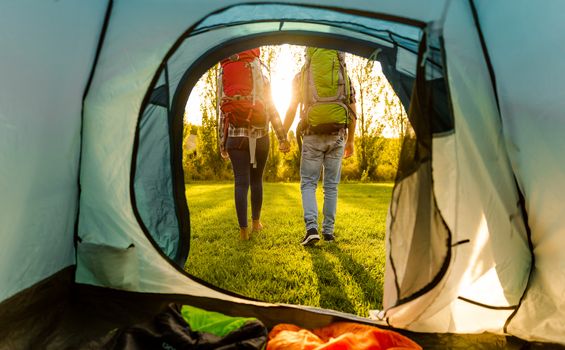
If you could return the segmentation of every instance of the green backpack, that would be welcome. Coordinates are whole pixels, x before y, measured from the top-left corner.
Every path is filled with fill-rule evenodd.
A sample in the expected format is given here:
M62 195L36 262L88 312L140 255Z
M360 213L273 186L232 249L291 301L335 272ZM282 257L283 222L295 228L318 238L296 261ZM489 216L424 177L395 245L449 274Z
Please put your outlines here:
M335 50L309 47L306 53L306 61L301 73L301 85L303 106L301 115L302 119L311 130L322 132L330 132L345 127L349 122L349 108L348 104L350 97L350 85L345 66L344 54Z

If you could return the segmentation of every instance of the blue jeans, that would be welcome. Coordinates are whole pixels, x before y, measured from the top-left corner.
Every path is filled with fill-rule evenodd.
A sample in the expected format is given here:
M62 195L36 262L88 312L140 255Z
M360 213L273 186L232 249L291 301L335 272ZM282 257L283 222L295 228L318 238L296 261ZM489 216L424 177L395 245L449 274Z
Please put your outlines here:
M316 191L318 181L323 167L323 185L324 193L323 216L324 214L322 229L324 234L333 234L337 203L337 189L340 179L342 157L344 152L345 144L345 135L341 134L339 135L305 135L303 139L300 171L301 179L301 187L302 201L306 230L317 228L318 208L316 198Z

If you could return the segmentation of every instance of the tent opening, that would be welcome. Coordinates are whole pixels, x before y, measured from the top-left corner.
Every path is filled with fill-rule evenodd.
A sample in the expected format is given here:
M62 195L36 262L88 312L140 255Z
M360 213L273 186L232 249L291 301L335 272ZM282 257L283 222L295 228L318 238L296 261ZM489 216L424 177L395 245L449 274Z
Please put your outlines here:
M323 307L368 317L369 310L382 308L382 298L385 250L385 224L403 136L410 132L405 110L383 73L379 62L351 54L346 54L346 65L355 93L358 117L355 155L343 160L339 190L336 223L336 244L323 242L313 249L305 249L299 244L305 231L300 191L300 151L296 129L300 116L296 116L289 132L291 150L286 154L280 151L274 128L270 128L268 156L263 174L263 195L261 220L265 226L263 230L251 233L251 241L239 241L238 224L234 200L234 177L231 162L220 157L218 127L220 118L217 104L220 64L213 65L198 81L189 97L184 118L183 165L188 206L191 212L191 248L186 267L188 273L217 286L258 300ZM270 82L272 98L280 118L284 120L293 90L292 81L304 63L305 46L284 44L260 47L264 73ZM323 181L320 177L317 191L320 205L320 220L322 216Z
M437 206L431 175L431 135L451 135L454 129L444 74L441 38L418 26L372 18L358 17L361 21L343 21L339 18L306 20L297 12L290 14L295 19L255 21L238 21L228 16L235 7L205 20L184 34L167 57L156 76L139 121L132 201L148 237L167 259L188 272L188 276L210 287L266 301L317 306L368 316L371 309L385 309L411 300L433 288L445 274L450 258L450 233ZM344 163L340 196L352 201L351 214L337 213L336 225L347 225L355 239L364 241L356 249L337 244L328 248L289 254L285 246L299 247L301 212L298 187L291 183L276 184L266 183L264 195L264 212L275 209L276 220L254 237L262 245L228 239L233 228L235 216L230 182L208 185L193 182L214 178L217 182L230 178L230 168L218 156L216 132L217 115L213 100L218 61L230 55L250 48L261 47L274 59L285 50L297 68L301 58L292 45L328 48L349 52L350 67L357 67L365 87L358 86L358 104L361 90L376 94L376 99L396 117L395 123L359 126L364 144L357 145L356 152L365 156L363 169L351 160ZM264 176L268 179L296 181L299 154L296 150L289 155L269 158L270 163L284 166ZM278 265L291 264L312 266L303 276L291 269L274 270L264 267L274 263L268 254L281 256L296 255L292 263L281 261ZM190 93L207 84L209 88L198 92L200 104L195 109L201 114L201 125L188 124L192 111L187 112ZM380 157L389 151L393 154L388 173L371 162L370 157ZM241 286L232 286L227 277L246 275L250 279ZM396 185L363 183L354 185L352 181L385 180L393 178ZM306 282L315 290L308 297L296 296ZM284 88L277 88L276 102L283 106ZM274 295L270 283L286 291L270 299L264 296ZM365 100L367 120L376 113ZM407 269L406 265L426 266L425 272ZM379 219L375 218L376 205L368 202L380 200ZM385 250L392 251L385 272ZM391 291L389 301L383 299L383 289ZM422 243L402 246L408 239ZM247 16L243 9L237 8L237 16ZM295 71L281 73L286 78L292 77ZM266 234L269 230L278 235L279 240ZM385 237L385 231L403 233ZM263 268L261 273L251 268L254 264ZM232 269L220 268L217 260ZM351 280L349 286L344 288L343 280ZM272 136L271 149L277 144ZM296 208L292 215L287 211Z
M223 219L210 237L200 236L191 221L199 215L206 217L205 211L187 202L186 176L220 176L227 166L219 160L217 152L209 152L217 143L214 128L185 127L186 106L191 92L203 76L211 82L218 78L209 72L220 60L247 49L277 45L293 45L337 49L365 59L365 69L370 65L381 68L382 76L369 79L369 86L377 88L379 79L390 82L389 88L397 98L392 104L406 114L394 185L386 197L391 198L385 230L384 245L374 249L381 251L380 260L386 258L384 271L378 271L386 278L365 278L372 289L354 288L360 294L369 294L375 308L388 309L407 302L427 293L440 283L447 271L451 257L451 233L438 205L432 178L432 140L453 136L454 126L447 87L441 31L429 29L426 24L407 20L394 22L374 16L364 16L323 9L276 5L250 6L257 10L266 10L265 19L250 18L245 4L211 15L183 34L168 53L153 80L152 89L146 95L138 126L136 145L138 152L132 166L133 205L139 221L147 236L166 259L174 263L179 271L209 287L231 295L229 284L218 286L195 275L199 265L191 266L192 244L210 242L209 252L203 260L209 262L231 247L218 239L230 231L228 218L234 219L227 204L215 205L210 212ZM245 287L253 291L266 281L253 275L254 271L245 268L250 261L260 263L260 259L267 259L257 246L236 246L238 252L245 252L233 264L234 270L211 269L200 275L212 280L225 280L225 275L249 274L254 279ZM322 252L315 256L308 253L300 258L313 265L325 260L333 261L336 266L354 266L354 259L337 248L332 256ZM199 189L202 193L195 198L212 203L220 188L229 193L230 183L225 183L217 189ZM201 154L183 156L184 135L200 144ZM205 115L202 124L215 124L217 117L213 108L206 106L199 111ZM292 276L287 284L299 286L308 279ZM326 277L310 279L310 286L326 285ZM380 156L381 145L373 144L364 149ZM208 153L209 168L193 160ZM359 179L370 179L376 172L362 171ZM360 313L347 306L346 311L366 315L371 307L364 307ZM275 281L283 281L287 272L271 275ZM368 242L360 255L365 258L373 242ZM320 305L317 294L314 301L300 302L305 305ZM270 294L267 287L258 296L247 296L253 299ZM367 270L362 264L358 264L358 274ZM377 196L374 188L362 192ZM287 202L270 206L288 208ZM375 312L374 317L385 318L386 314ZM287 293L289 303L294 303L293 295ZM288 162L296 168L298 161L292 159ZM287 216L281 211L276 219L283 219ZM351 226L356 227L355 219L348 218ZM343 289L338 283L334 288L342 293ZM185 171L184 165L193 166L193 170ZM383 282L384 298L378 285ZM288 239L291 235L285 232L281 238ZM266 197L285 198L267 193ZM267 186L266 191L281 192ZM299 205L295 217L301 218ZM424 270L415 269L416 266L427 266ZM442 205L450 205L449 198ZM332 304L321 307L335 308ZM372 135L367 128L366 136Z

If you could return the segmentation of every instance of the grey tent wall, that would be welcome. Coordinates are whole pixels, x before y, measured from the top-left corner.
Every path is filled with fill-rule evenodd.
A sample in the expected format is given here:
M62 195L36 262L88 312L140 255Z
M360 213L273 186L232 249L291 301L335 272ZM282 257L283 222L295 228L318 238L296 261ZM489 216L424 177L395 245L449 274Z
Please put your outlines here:
M176 261L179 249L179 230L172 193L172 180L170 170L170 151L168 135L168 114L166 109L160 106L149 105L143 114L139 127L140 139L136 162L136 168L134 178L135 200L138 212L150 235L156 242L159 248L171 259Z
M77 208L82 97L93 63L108 1L86 3L42 1L21 2L3 2L0 6L0 36L2 80L0 84L0 187L1 198L0 213L2 248L0 255L0 300L3 300L67 267L76 264L73 239Z
M176 206L174 201L171 153L170 127L169 88L168 71L166 65L157 82L157 87L152 91L149 103L142 113L139 121L135 152L132 165L132 176L133 188L131 192L132 202L147 235L154 240L157 247L167 256L179 266L183 267L188 254L188 232L181 231L179 225Z
M561 16L565 10L565 2L557 0L544 1L542 6L535 2L491 1L473 0L495 75L505 142L516 179L524 196L524 205L528 215L535 262L527 290L518 310L506 328L509 332L533 339L543 338L558 342L565 343L565 301L563 297L565 281L563 262L565 246L563 225L565 192L563 151L565 147L563 132L565 121L563 115L565 96L563 85L565 78L565 43L563 36L565 24Z

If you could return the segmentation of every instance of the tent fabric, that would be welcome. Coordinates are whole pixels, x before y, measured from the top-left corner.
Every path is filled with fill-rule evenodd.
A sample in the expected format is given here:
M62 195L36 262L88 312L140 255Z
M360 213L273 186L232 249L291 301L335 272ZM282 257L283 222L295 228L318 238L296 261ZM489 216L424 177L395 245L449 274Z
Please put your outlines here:
M503 140L493 92L477 33L467 29L475 27L466 2L451 2L444 26L444 36L449 84L456 133L450 136L434 137L432 164L434 180L434 191L437 195L438 205L452 234L451 243L468 242L453 247L450 267L446 274L447 279L439 284L440 290L431 291L428 295L388 311L388 315L398 314L396 325L400 327L408 326L408 321L414 322L409 328L422 331L436 329L472 332L483 328L483 324L492 331L500 331L510 313L505 307L517 305L526 285L530 267L530 259L525 227L521 214L518 197ZM467 309L475 309L464 314L465 321L457 319L462 315L458 312L461 294L476 302L475 306L467 304ZM487 274L494 277L487 293L476 287ZM426 311L415 319L413 311L426 303ZM492 328L492 316L497 318L496 327ZM434 303L425 302L425 298L433 298ZM449 147L444 149L437 149L441 144ZM491 307L499 308L494 314Z
M0 301L7 298L68 266L75 264L73 241L77 211L79 158L81 143L81 122L82 94L89 77L106 8L105 0L85 5L69 2L49 3L40 1L20 2L9 1L0 4L0 69L2 73L0 88L0 236L2 240L0 251Z
M136 261L129 264L138 266L140 280L126 283L121 269L83 264L93 260L79 259L77 266L77 282L100 284L109 278L101 279L89 271L98 270L117 273L111 280L124 282L112 284L113 288L130 288L134 285L141 291L184 293L199 295L215 294L220 297L225 296L199 284L193 283L174 266L166 262L161 254L147 238L141 228L131 205L130 176L134 138L142 100L156 71L168 49L188 25L185 13L189 13L190 5L163 7L161 3L149 3L145 6L138 6L133 9L125 3L118 2L113 5L111 18L89 93L85 100L83 128L83 145L81 174L82 190L78 233L81 240L77 247L79 258L84 251L82 247L86 244L99 245L101 254L109 247L123 249L135 245L136 253L128 257ZM154 30L146 31L146 23L159 22L160 15L164 24ZM105 259L98 259L96 263L104 266ZM151 54L147 56L147 45L151 45Z
M559 15L563 8L563 2L555 1L545 1L542 7L524 1L520 1L508 7L486 1L476 1L476 7L492 62L499 97L504 139L516 178L524 195L534 249L535 267L524 299L517 313L510 323L508 330L530 339L542 337L555 341L564 342L565 312L565 301L562 296L565 283L563 252L565 248L562 199L565 195L563 151L565 144L562 131L565 124L563 113L565 67L564 63L565 45L562 34L565 30L565 25Z
M178 261L183 260L180 264L182 266L187 256L179 257L179 250L181 235L176 215L176 211L173 199L172 188L171 162L169 132L168 94L162 92L169 87L165 85L161 85L161 94L160 103L165 103L165 106L150 104L141 117L139 125L139 135L134 184L135 201L140 215L148 231L161 249L171 260ZM183 240L182 244L187 244Z
M451 255L451 233L444 220L438 206L433 189L431 159L432 145L432 137L436 120L451 119L451 115L447 109L438 107L435 87L440 85L431 82L444 77L429 76L428 72L437 70L431 66L435 60L427 60L431 56L429 43L433 39L429 33L421 42L419 55L415 65L418 69L408 112L408 118L412 127L404 138L398 167L396 184L393 191L389 214L389 230L386 241L387 255L387 269L384 306L389 307L403 303L422 294L439 283L445 274ZM449 101L443 97L442 104L447 105Z
M562 120L565 42L561 38L565 25L559 16L565 9L561 0L547 0L543 6L525 1L373 0L307 0L248 3L232 0L210 2L162 0L92 2L87 4L30 0L22 2L5 2L0 5L0 67L4 75L0 85L0 217L3 246L0 257L0 301L27 299L16 310L35 299L23 291L63 269L76 269L75 283L142 293L175 294L236 304L242 310L258 308L273 310L278 306L237 297L189 277L173 260L174 250L160 251L152 228L149 209L134 201L133 165L146 146L135 147L140 123L164 63L178 52L187 54L169 66L177 73L168 84L178 94L169 96L173 118L181 109L183 92L176 88L189 82L187 69L205 69L200 60L244 39L250 44L295 33L301 38L348 39L353 50L372 42L395 53L383 56L391 73L399 71L396 88L405 104L415 91L410 89L415 56L405 26L416 26L429 38L438 38L443 66L440 72L448 81L445 91L454 125L439 123L431 135L431 149L425 185L452 237L443 260L447 267L437 280L407 299L388 288L386 309L373 313L393 326L418 331L441 332L505 332L521 338L565 344L565 303L562 297L565 288L561 194L565 192L562 180L565 166L560 157L564 144ZM393 23L386 30L396 33L397 46L359 23L376 24L376 19ZM179 168L170 169L176 214L186 209L178 192ZM411 258L397 249L396 261L406 261L405 269L410 269ZM186 232L189 222L176 215L179 232ZM392 228L387 236L416 243ZM201 31L188 38L190 46L182 47L182 40L196 29ZM313 315L330 315L331 310L307 310ZM414 271L408 271L406 285L416 282ZM170 187L165 180L162 194L170 200ZM166 216L173 221L171 201L166 203ZM103 25L107 8L111 9L107 28ZM335 17L356 22L337 25ZM163 134L165 123L150 128ZM162 141L159 153L166 156L166 142ZM274 22L253 22L258 18L271 18ZM289 16L299 21L279 22ZM169 127L178 136L178 124ZM83 97L92 72L88 94ZM400 186L414 179L408 175ZM229 23L240 18L242 23Z
M350 30L354 32L378 37L387 42L399 43L404 48L415 52L421 36L420 30L412 25L408 25L374 18L364 17L327 9L309 8L280 4L259 6L250 4L231 7L210 16L198 24L194 30L194 34L222 26L233 26L251 22L267 22L276 21L280 27L279 30L283 30L285 22L317 23L330 25Z

